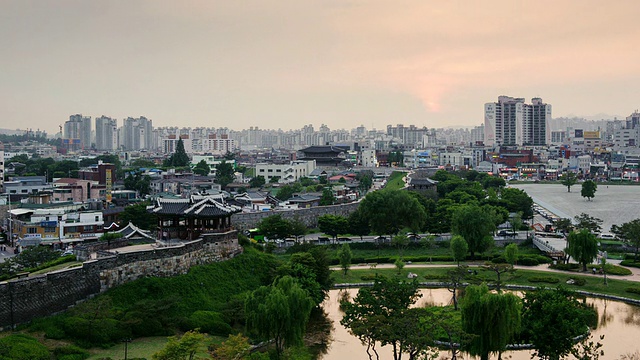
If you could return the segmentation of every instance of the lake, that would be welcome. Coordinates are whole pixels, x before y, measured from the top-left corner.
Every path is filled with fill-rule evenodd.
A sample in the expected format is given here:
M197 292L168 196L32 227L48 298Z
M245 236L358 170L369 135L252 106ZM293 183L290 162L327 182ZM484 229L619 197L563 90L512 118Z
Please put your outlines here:
M597 308L599 315L599 322L598 327L593 333L593 338L598 339L600 335L604 334L603 347L605 354L601 359L619 359L622 355L640 352L640 307L629 305L624 303L601 299L589 298L588 302L592 304ZM329 319L333 321L332 340L328 346L326 354L321 356L321 360L368 360L365 347L340 324L342 313L339 309L338 296L339 290L331 290L328 299L322 304ZM444 305L450 303L451 295L447 289L420 289L422 296L418 301L418 306L427 304ZM503 359L524 360L531 360L531 351L512 351L503 354ZM380 360L393 359L392 349L389 345L378 349ZM439 358L444 359L449 357L450 353L441 350ZM352 298L356 297L358 289L349 289ZM464 355L464 359L469 359L469 355Z

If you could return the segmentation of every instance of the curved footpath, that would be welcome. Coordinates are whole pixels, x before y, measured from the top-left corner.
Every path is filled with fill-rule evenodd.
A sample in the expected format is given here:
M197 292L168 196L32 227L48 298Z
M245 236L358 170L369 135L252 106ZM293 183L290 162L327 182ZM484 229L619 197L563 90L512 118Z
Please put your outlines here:
M633 273L630 275L606 275L610 279L623 280L640 282L640 268L628 267L624 267ZM549 264L542 264L535 266L521 266L517 265L513 267L516 269L531 270L551 272L566 274L575 274L571 272L549 268ZM427 268L432 267L436 268L455 267L455 264L408 264L404 267L405 269L412 268ZM350 270L372 269L370 265L359 264L351 266ZM395 265L391 264L379 264L374 268L395 268ZM485 263L465 263L471 267L479 267ZM575 275L590 276L594 276L593 274L579 272ZM332 266L331 270L340 270L339 266ZM612 260L611 264L615 264ZM601 276L599 273L597 276Z

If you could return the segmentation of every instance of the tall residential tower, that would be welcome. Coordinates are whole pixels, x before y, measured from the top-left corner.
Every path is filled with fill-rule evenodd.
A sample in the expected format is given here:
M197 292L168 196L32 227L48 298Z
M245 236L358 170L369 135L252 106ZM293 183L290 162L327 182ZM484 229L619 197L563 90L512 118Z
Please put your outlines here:
M484 131L484 142L486 146L500 146L504 145L515 146L543 146L549 144L550 130L547 122L551 119L551 105L543 103L541 98L532 98L532 104L525 104L525 98L515 98L507 96L500 96L497 103L486 103L484 109L485 114Z

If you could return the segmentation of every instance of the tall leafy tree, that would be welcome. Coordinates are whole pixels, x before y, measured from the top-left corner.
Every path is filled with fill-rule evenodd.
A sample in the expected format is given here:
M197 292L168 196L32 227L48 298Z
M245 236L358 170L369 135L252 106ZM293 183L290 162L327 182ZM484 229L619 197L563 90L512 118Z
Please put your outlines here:
M318 226L319 230L326 234L331 236L335 239L338 235L348 233L348 222L347 218L337 215L327 214L319 217L318 220Z
M362 200L358 208L368 220L372 231L378 235L391 234L398 234L401 229L408 228L414 232L419 232L425 224L426 218L426 214L424 209L417 199L402 190L383 190L370 193Z
M517 245L512 243L506 246L504 252L504 256L507 263L511 265L511 267L513 267L517 259L518 255L518 247Z
M522 321L523 337L535 346L535 356L544 359L560 359L566 357L576 345L575 338L587 333L589 327L597 325L597 312L586 304L578 300L576 294L563 288L553 289L540 288L534 291L526 291L523 301Z
M371 359L373 355L371 351L379 358L376 348L377 342L383 345L392 345L394 353L394 359L400 359L403 349L408 349L408 336L399 334L403 327L409 326L403 320L407 316L410 305L414 304L420 296L417 282L406 282L380 277L375 280L373 287L367 288L361 288L353 302L342 302L341 306L345 313L341 323L355 336L361 340L363 344L367 345L367 353Z
M570 172L566 172L562 175L560 177L561 184L567 187L568 192L570 192L571 186L575 185L577 182L577 176L575 173L568 171Z
M151 189L151 179L148 175L144 175L139 171L135 171L129 173L124 180L125 189L129 190L133 190L138 191L139 195L143 196L150 193Z
M298 241L300 237L303 237L308 233L308 229L304 222L297 217L289 221L290 225L290 229L291 235L295 236L296 242Z
M456 261L459 268L460 262L464 260L468 251L468 244L463 237L459 235L456 235L451 238L450 243L450 250L453 257L454 261Z
M247 328L255 332L265 339L274 339L277 355L279 359L287 347L301 345L306 327L313 305L313 301L309 296L292 277L286 276L276 280L271 286L263 286L254 291L247 299L245 305L245 312L247 319Z
M587 200L591 201L595 196L595 192L597 191L597 184L592 180L587 180L582 183L581 196L587 198Z
M634 247L634 262L638 262L638 254L640 250L640 219L636 219L620 225L612 225L612 232L618 236L618 237Z
M516 296L510 293L491 293L485 284L478 286L468 286L461 302L462 319L463 329L468 333L474 335L466 347L470 354L478 356L483 360L488 360L490 353L502 352L520 330L522 301Z
M364 216L360 210L356 210L350 214L348 219L349 227L349 233L360 237L361 241L363 238L363 236L370 234L370 228L368 219Z
M215 179L216 183L220 184L224 190L228 184L232 183L235 178L233 163L228 163L225 161L223 161L216 166L216 174Z
M190 160L185 150L184 143L182 139L180 138L177 143L175 152L171 155L168 161L168 166L175 167L184 167L189 166Z
M176 360L187 359L191 360L195 358L196 353L204 347L205 336L196 330L194 331L189 331L180 337L170 337L168 342L165 344L164 348L152 355L152 360Z
M344 275L346 275L351 266L351 261L353 255L348 243L344 243L338 251L338 253L337 253L341 269L343 270Z
M326 206L335 204L336 200L336 199L330 187L329 187L322 189L322 195L320 201L320 205L322 206Z
M489 244L485 238L490 237L495 228L492 216L480 207L474 204L460 206L454 213L452 219L452 230L454 234L462 236L466 240L473 260L476 252L484 252Z
M291 226L290 222L285 219L280 215L273 215L264 218L258 222L257 227L260 233L262 234L270 240L280 239L284 239L290 235L291 235Z
M593 217L585 213L581 213L581 214L574 217L574 219L576 224L575 228L580 230L584 229L588 230L593 233L596 234L601 232L601 225L603 221L599 218Z
M264 177L265 176L259 175L257 176L252 178L249 182L249 186L252 188L260 188L265 185L266 181Z
M582 263L583 271L587 271L587 264L591 263L596 257L598 253L598 248L596 236L591 233L588 229L583 229L578 232L575 231L569 234L568 239L568 245L567 252L572 257L581 265Z
M130 205L125 207L122 213L119 214L118 218L118 222L121 227L125 226L130 222L142 229L146 230L150 230L155 229L158 224L157 216L153 213L147 212L146 207L149 204L146 202Z
M201 160L201 161L197 163L193 169L194 173L202 176L206 176L210 174L211 169L210 167L204 159Z
M507 207L509 211L518 213L518 212L522 213L522 217L528 219L533 215L533 201L531 197L524 191L520 189L512 188L506 188L501 190L501 198L507 202Z

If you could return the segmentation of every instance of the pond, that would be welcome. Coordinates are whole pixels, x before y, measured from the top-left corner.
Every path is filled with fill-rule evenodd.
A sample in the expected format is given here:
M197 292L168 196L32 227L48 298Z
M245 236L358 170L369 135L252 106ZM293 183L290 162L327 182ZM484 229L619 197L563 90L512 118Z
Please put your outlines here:
M606 335L602 341L605 354L601 359L619 359L624 355L640 352L640 307L603 299L589 298L588 302L592 304L597 308L599 316L598 328L593 333L593 338L598 339L600 335ZM339 290L331 290L328 298L323 305L325 311L330 321L333 321L332 340L328 345L326 353L319 358L325 360L368 360L365 347L340 324L343 313L339 310ZM428 304L441 305L449 304L452 296L447 289L420 289L422 296L418 301L418 306L424 306ZM524 360L531 360L531 351L512 351L503 354L503 359ZM390 346L379 348L380 360L393 359L392 350ZM440 358L445 359L451 356L447 351L440 351ZM352 298L356 297L358 289L349 289ZM465 354L464 359L471 358Z

